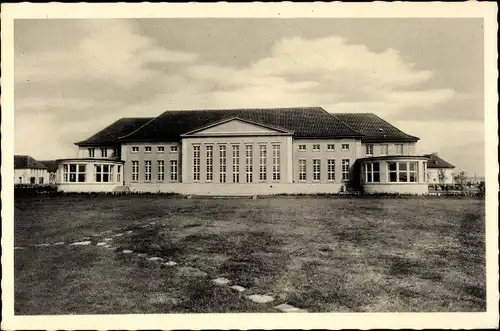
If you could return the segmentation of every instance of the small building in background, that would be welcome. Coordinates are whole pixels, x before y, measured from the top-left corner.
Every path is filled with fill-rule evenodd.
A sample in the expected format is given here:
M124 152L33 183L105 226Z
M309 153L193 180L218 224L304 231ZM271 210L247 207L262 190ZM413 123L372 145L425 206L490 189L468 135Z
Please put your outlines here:
M36 160L30 156L26 155L14 155L14 183L17 184L42 185L45 185L49 183L49 174L46 166L41 162Z
M47 168L49 181L49 184L56 184L57 172L58 165L57 164L56 160L43 160L39 162L43 163Z
M427 168L428 184L454 184L454 172L455 166L450 163L439 157L437 153L428 154L423 155L428 158ZM439 177L440 172L444 175L444 181L440 182Z

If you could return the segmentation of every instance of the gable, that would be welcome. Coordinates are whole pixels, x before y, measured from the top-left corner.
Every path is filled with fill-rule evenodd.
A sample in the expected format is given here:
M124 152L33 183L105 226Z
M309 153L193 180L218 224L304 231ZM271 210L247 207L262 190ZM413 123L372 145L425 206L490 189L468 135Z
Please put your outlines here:
M234 118L232 119L216 123L206 126L185 134L182 136L237 136L260 135L290 135L291 133L285 130L276 128L272 128L262 124L252 122Z

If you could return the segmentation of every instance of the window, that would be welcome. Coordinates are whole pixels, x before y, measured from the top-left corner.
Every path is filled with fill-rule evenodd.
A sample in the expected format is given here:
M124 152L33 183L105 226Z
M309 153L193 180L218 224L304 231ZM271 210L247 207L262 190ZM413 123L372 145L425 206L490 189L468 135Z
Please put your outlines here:
M313 147L313 151L320 151L320 144L314 144Z
M43 184L44 180L44 178L43 177L39 177L39 184Z
M170 146L170 152L177 152L178 150L178 146Z
M157 149L157 153L164 153L164 146L158 146Z
M376 182L380 182L380 166L379 162L375 162L371 163L371 162L363 165L364 173L364 178L365 182L369 183Z
M160 181L164 181L164 175L165 171L164 160L158 160L157 163L157 180Z
M112 153L111 157L114 158L120 158L120 149L118 148L114 148L112 152Z
M232 169L233 183L239 183L239 157L240 159L239 150L239 146L237 145L233 145L232 148Z
M226 146L224 145L220 145L219 148L219 179L220 183L226 183L226 161L227 163L226 156Z
M213 181L213 146L206 146L206 180L209 181Z
M132 149L132 153L138 153L139 151L139 147L137 146L133 146Z
M146 160L145 162L144 160L145 168L145 173L144 180L147 181L151 181L151 162L150 160Z
M246 148L246 181L247 183L251 183L253 180L253 146L251 145L247 145Z
M195 181L199 181L200 179L200 146L196 145L198 146L193 146L193 180Z
M88 148L88 156L92 158L95 157L95 149L93 148Z
M64 164L63 167L63 181L66 182L85 182L86 180L86 165L80 164Z
M267 146L265 145L260 145L259 148L259 161L260 159L259 168L259 180L264 181L268 180L267 179Z
M298 151L306 151L306 145L304 144L300 144L302 145L299 145L298 149L300 150Z
M170 180L173 181L178 181L178 161L176 160L171 160L170 163Z
M328 159L327 164L328 177L328 181L335 181L335 160L333 159Z
M117 182L120 183L121 181L121 165L118 165L117 168Z
M388 166L389 180L391 182L418 182L418 162L408 162L404 161L402 162L388 162Z
M365 146L365 155L370 156L374 155L373 154L373 144L368 144L366 145Z
M102 148L100 149L101 153L101 157L106 158L107 156L107 150L106 148Z
M273 180L279 181L280 179L280 145L273 145Z
M145 146L145 152L147 153L151 153L152 149L151 146Z
M328 144L327 146L327 150L330 151L334 151L335 149L335 144Z
M388 155L388 145L386 144L382 144L381 147L381 155Z
M132 161L132 181L138 181L139 177L139 161Z
M427 168L427 162L424 162L423 164L423 168L424 180L427 181L428 181Z
M96 164L94 167L95 178L95 182L102 182L106 183L109 182L113 182L112 176L113 166L111 165L105 165L107 164L102 165Z
M343 159L342 162L342 180L349 180L349 177L350 163L349 159Z
M318 181L322 178L320 178L321 165L321 161L318 159L314 159L313 162L313 179L314 181Z
M396 152L395 151L396 155L402 155L403 153L403 144L395 144Z
M304 159L300 159L299 162L299 181L305 181L307 180L307 176L306 169L307 168L306 164L306 160Z
M343 151L348 151L349 149L349 144L342 144L341 147Z

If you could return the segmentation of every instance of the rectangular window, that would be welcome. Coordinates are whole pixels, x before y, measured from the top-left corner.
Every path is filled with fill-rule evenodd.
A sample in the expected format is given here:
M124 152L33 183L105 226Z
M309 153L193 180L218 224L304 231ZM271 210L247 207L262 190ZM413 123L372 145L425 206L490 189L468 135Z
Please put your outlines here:
M121 165L118 165L117 168L117 183L121 183Z
M213 146L206 146L206 180L209 181L213 181Z
M278 181L280 180L280 145L273 145L273 180Z
M306 151L306 145L304 144L300 144L302 145L299 145L298 149L300 150L298 151Z
M373 144L368 144L366 145L365 146L365 155L368 156L372 156L373 154Z
M320 144L314 144L313 147L313 151L320 151Z
M195 181L199 181L200 179L200 146L198 145L194 146L193 147L193 180Z
M132 161L132 181L138 181L139 177L139 161Z
M379 162L372 162L364 164L364 174L365 182L369 183L376 182L380 182L380 167Z
M259 148L259 161L259 180L262 181L266 181L267 179L267 146L265 145L260 145Z
M240 160L239 147L238 145L233 145L232 148L232 173L233 183L239 183L239 173L240 169L239 168L239 164Z
M171 160L170 163L170 180L173 181L178 181L178 161L176 160Z
M388 145L386 144L382 144L381 146L381 150L380 154L383 155L388 155Z
M145 146L145 153L151 153L152 149L151 146Z
M106 148L102 148L100 149L101 153L101 157L106 158L107 156L107 150Z
M418 182L418 162L388 162L388 166L389 180L391 182Z
M165 171L164 160L158 160L157 163L157 180L160 181L164 181L164 175Z
M246 182L249 183L253 182L253 146L251 145L247 145L246 148Z
M88 148L88 156L92 158L95 157L95 149L93 148Z
M327 146L327 150L330 151L334 151L335 149L335 144L328 144Z
M146 160L145 162L144 160L145 168L145 173L144 180L147 181L151 181L151 162L150 160Z
M170 146L170 152L177 152L178 150L178 146Z
M139 151L139 147L137 146L133 146L132 149L132 153L138 153Z
M65 182L85 182L86 180L86 165L78 164L70 164L68 165L64 165L63 168L63 178Z
M94 167L95 178L95 182L105 182L103 183L111 182L114 180L112 178L113 174L112 175L113 166L111 165L105 165L107 164L102 165L96 164Z
M320 175L321 171L321 161L318 159L314 159L313 162L313 180L316 181L320 181L321 177Z
M328 181L335 181L335 160L333 159L328 159L327 164L328 177Z
M396 152L395 151L396 155L402 155L403 153L403 144L395 144Z
M226 170L227 164L226 166L227 160L226 149L226 145L220 145L219 148L219 179L220 183L226 183Z
M342 151L348 151L349 149L349 144L343 144L341 145Z
M164 153L164 146L158 146L157 149L157 153Z
M349 180L350 164L350 163L349 159L343 159L342 162L342 180Z
M299 162L299 181L305 181L307 180L307 176L306 169L307 171L306 160L304 159L300 159Z
M39 184L43 184L44 180L44 178L43 177L39 177Z
M428 182L426 181L428 181L427 168L427 162L425 162L423 163L423 167L424 181Z

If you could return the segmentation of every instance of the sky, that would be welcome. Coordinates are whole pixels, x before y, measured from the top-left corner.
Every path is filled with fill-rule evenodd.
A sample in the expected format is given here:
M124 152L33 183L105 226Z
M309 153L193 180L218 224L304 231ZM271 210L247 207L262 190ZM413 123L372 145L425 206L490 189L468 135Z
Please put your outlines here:
M484 83L483 20L472 18L362 18L247 19L215 18L149 19L19 19L14 22L14 59L15 154L28 154L41 160L76 156L75 142L87 138L121 117L156 116L167 110L186 109L319 106L330 112L373 112L409 134L420 137L416 151L421 154L434 152L470 175L484 176Z

